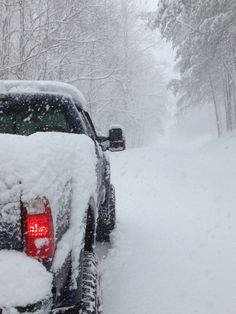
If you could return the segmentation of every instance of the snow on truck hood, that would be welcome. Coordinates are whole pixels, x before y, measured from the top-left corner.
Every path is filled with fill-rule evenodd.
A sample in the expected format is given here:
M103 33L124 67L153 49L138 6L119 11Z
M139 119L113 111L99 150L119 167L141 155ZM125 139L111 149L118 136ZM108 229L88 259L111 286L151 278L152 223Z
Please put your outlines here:
M26 306L29 304L33 304L48 298L51 296L51 292L52 274L47 271L39 262L31 258L20 252L2 250L0 253L0 276L1 280L0 291L0 308L5 307Z

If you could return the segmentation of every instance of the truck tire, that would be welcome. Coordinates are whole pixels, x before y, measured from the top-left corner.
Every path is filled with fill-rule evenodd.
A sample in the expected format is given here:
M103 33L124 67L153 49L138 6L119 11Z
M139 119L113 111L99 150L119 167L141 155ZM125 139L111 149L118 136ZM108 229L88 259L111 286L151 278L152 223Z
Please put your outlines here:
M101 288L100 275L98 269L98 262L95 253L89 252L84 252L84 255L82 269L82 284L81 295L82 293L81 300L80 309L78 313L81 314L102 314L102 297Z
M81 295L80 302L75 306L63 311L56 311L57 314L102 314L102 298L101 285L100 274L98 270L98 262L95 253L91 252L87 252L85 251L81 260L80 270L81 272L81 282L80 291Z
M97 223L96 240L99 242L109 242L110 240L110 235L111 231L115 228L116 222L116 208L115 189L114 187L111 183L110 185L107 192L106 198L99 211L99 215Z
M109 200L109 223L108 228L110 232L114 230L116 223L116 204L115 189L113 185L111 183L110 187Z

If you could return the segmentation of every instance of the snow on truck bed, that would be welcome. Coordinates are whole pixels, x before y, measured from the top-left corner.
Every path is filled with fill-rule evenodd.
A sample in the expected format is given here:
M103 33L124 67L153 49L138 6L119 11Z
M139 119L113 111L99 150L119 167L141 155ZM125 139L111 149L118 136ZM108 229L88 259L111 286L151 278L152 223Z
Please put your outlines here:
M63 206L60 206L63 198L70 193L72 194L71 226L59 242L53 264L54 272L62 265L68 252L74 245L74 262L73 267L75 271L78 265L78 258L81 247L83 232L83 222L85 211L89 201L90 197L96 193L96 158L94 144L91 139L84 135L71 134L47 132L48 133L37 133L30 136L24 136L1 134L0 139L1 154L0 155L0 191L1 219L11 223L15 219L17 214L9 211L9 204L18 201L20 197L24 202L38 196L46 196L50 203L55 227L58 215L63 215ZM0 275L0 295L2 286L5 285ZM19 275L21 271L24 273L24 268L18 267ZM1 261L4 259L4 255L0 255Z
M46 133L37 133L30 136L23 136L0 134L0 144L2 153L0 156L0 203L5 204L7 199L11 197L10 192L16 186L20 187L22 200L26 201L39 196L45 196L49 199L52 209L54 218L56 217L58 208L58 200L62 195L64 187L67 182L73 181L73 189L77 190L76 201L77 212L82 212L89 198L96 188L96 177L95 175L96 161L95 151L93 142L86 136L82 135L59 133L48 132ZM9 191L4 187L10 187Z

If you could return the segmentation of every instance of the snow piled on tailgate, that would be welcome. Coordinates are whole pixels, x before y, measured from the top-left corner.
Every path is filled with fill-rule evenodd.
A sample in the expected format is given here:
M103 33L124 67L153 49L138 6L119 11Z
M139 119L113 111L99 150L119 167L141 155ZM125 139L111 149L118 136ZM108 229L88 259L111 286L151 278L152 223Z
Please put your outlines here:
M1 280L0 291L0 307L13 307L17 305L20 306L27 306L28 304L32 304L45 299L50 298L51 292L52 274L47 271L42 264L20 252L3 250L0 253L0 276Z
M53 263L53 270L55 271L63 264L64 260L68 253L74 245L74 268L76 269L82 241L84 224L83 224L85 212L91 195L95 195L97 186L96 175L96 154L93 141L85 135L47 132L48 133L37 133L27 137L23 136L2 134L0 136L0 146L2 152L0 156L0 204L6 204L12 201L14 204L20 196L23 201L28 201L38 196L44 196L48 198L51 206L54 223L55 233L58 225L64 221L68 217L64 217L65 206L71 206L70 228L60 240L57 249L56 256ZM1 206L1 218L9 224L14 217L12 211L5 207L5 211Z

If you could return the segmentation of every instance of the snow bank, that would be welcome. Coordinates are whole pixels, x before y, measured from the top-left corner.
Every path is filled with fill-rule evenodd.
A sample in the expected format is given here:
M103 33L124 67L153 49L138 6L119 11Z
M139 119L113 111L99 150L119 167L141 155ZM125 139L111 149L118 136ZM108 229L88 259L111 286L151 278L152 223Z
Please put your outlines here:
M47 271L43 265L34 259L24 255L23 253L14 251L0 251L0 276L1 280L0 289L0 308L4 307L25 306L29 304L36 303L51 296L51 292L52 274Z

